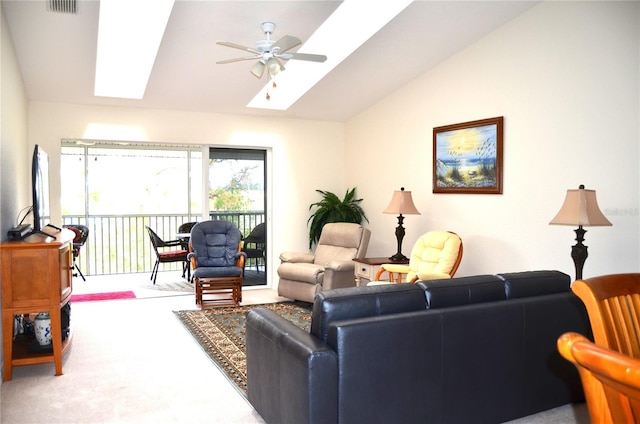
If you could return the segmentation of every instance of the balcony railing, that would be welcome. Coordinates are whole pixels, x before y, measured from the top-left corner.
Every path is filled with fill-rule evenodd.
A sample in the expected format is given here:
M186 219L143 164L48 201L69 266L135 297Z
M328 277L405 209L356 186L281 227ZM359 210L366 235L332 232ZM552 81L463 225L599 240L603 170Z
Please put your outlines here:
M155 262L155 254L145 227L149 226L164 240L175 240L180 224L202 220L189 215L161 214L156 215L138 214L131 215L113 215L85 216L71 215L63 216L63 225L81 224L89 227L89 236L79 255L78 264L84 275L122 274L127 273L150 272ZM209 217L213 220L228 220L237 225L243 236L247 236L257 224L264 222L264 211L246 211L244 212L211 212ZM181 269L180 264L172 263L164 263L161 270Z

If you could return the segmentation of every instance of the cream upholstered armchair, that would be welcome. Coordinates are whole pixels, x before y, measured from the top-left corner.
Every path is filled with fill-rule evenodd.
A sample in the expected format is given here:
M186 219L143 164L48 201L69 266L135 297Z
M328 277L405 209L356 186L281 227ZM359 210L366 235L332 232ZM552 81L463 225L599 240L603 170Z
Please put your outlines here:
M453 277L461 261L463 252L463 243L458 235L449 231L430 231L419 238L414 245L411 252L408 265L400 264L383 264L375 277L376 281L369 284L378 283L385 273L389 273L389 281L399 283L405 282L412 283L418 280L448 279Z
M316 294L321 291L337 288L356 286L354 272L355 263L352 259L365 257L371 232L358 224L350 223L329 223L324 226L314 253L303 253L285 252L280 255L281 263L277 271L279 276L278 294L284 297L313 303Z

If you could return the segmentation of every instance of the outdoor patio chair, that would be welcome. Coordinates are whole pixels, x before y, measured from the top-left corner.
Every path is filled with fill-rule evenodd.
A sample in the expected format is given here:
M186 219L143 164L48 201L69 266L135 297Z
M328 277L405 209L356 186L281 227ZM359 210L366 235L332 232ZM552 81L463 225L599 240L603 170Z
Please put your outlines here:
M155 286L158 271L160 263L183 262L183 279L187 274L187 280L191 280L190 273L190 269L187 257L188 251L182 248L181 241L179 240L175 240L165 241L158 236L150 227L146 226L156 257L156 261L152 270L151 279Z
M251 259L254 259L256 271L259 271L260 260L265 266L265 273L266 271L266 263L265 258L266 252L266 248L265 244L266 240L266 228L265 223L261 223L254 227L248 236L243 241L243 252L245 252L247 261Z
M182 244L182 247L186 250L190 249L189 248L189 238L191 237L186 234L190 234L191 230L196 223L197 225L197 222L188 222L181 224L178 228L178 233L179 237L178 237Z
M85 277L78 266L77 259L80 253L81 249L85 244L89 234L89 228L86 226L78 224L72 225L67 225L63 226L75 233L72 249L73 261L73 268L78 272L73 274L73 276L80 276L85 281L86 281Z

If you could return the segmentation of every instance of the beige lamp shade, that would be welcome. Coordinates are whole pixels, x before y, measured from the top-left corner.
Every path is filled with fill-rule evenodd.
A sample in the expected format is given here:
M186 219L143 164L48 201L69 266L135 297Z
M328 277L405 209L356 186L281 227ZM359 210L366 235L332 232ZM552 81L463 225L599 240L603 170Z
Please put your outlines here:
M415 206L412 199L411 191L405 191L403 186L400 191L394 191L394 193L390 203L384 211L383 209L383 213L388 214L400 214L404 215L411 214L420 214L420 213Z
M603 214L598 207L595 190L586 190L582 184L578 190L567 190L566 198L560 210L550 223L552 225L607 226L613 225Z

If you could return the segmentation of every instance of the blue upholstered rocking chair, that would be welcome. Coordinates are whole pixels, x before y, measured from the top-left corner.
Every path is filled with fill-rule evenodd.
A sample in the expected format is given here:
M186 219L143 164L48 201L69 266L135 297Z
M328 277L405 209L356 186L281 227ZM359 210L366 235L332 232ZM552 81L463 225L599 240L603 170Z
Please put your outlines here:
M221 220L199 222L191 230L189 259L193 269L193 277L195 286L196 302L203 309L208 306L238 306L242 299L242 288L244 264L246 255L242 250L241 232L233 223Z

